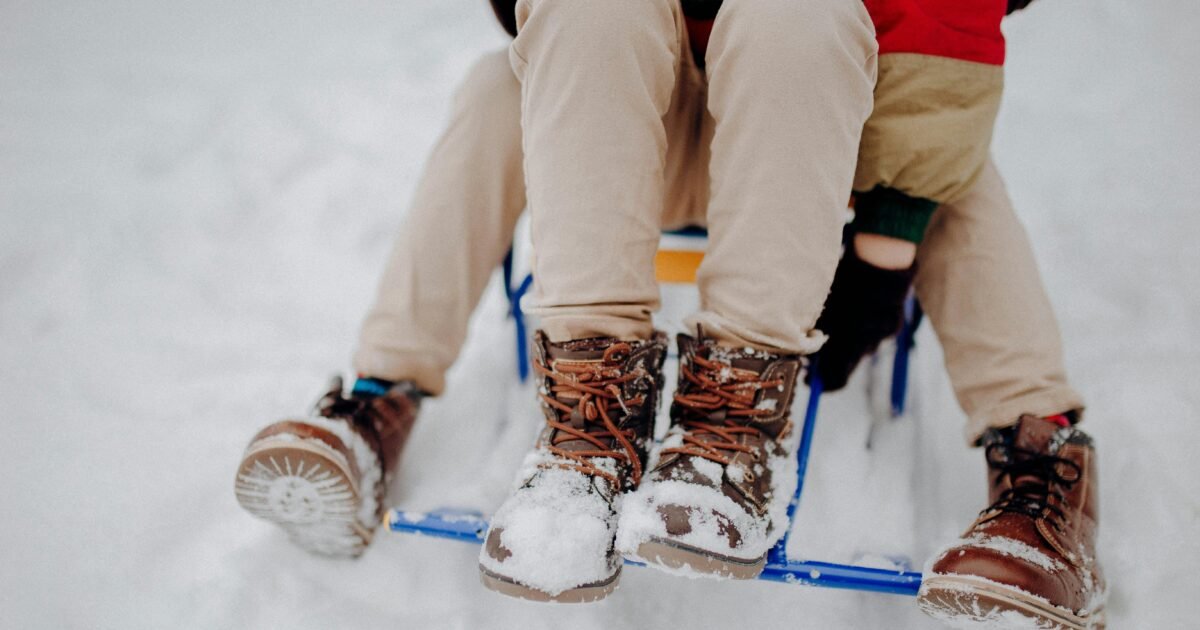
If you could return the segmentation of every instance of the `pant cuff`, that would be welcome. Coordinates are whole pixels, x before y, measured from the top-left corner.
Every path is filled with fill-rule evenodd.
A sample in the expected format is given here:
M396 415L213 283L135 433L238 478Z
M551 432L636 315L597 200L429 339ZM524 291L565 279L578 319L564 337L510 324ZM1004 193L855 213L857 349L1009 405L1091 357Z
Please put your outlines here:
M445 373L449 367L435 361L414 359L410 353L401 353L385 349L364 347L360 347L356 353L353 362L354 368L359 375L397 382L406 380L414 382L418 388L432 396L440 395L445 390Z
M1065 386L1022 396L994 405L970 414L964 433L967 444L971 447L979 446L983 435L990 429L1008 427L1014 425L1022 415L1032 415L1040 417L1046 417L1071 411L1076 412L1076 422L1082 420L1085 405L1081 396L1071 388Z

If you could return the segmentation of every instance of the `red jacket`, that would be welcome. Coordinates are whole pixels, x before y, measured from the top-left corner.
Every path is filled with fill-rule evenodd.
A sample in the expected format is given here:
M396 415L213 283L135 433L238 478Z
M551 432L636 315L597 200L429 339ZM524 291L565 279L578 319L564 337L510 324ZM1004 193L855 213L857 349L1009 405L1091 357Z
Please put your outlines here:
M1005 42L1000 26L1007 9L1007 0L863 0L875 24L880 54L897 53L917 53L1002 66L1005 56Z

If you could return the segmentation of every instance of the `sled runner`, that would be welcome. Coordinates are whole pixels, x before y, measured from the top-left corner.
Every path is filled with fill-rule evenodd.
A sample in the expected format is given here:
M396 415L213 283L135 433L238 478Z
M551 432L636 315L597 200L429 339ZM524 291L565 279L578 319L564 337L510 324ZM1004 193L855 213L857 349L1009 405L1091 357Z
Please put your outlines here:
M788 531L768 554L766 565L758 579L780 582L915 596L920 586L921 574L912 570L909 559L889 557L896 568L889 569L853 564L789 558L787 552L788 540L803 491L822 391L821 379L814 377L810 386L799 445L796 490L788 509ZM386 516L387 527L392 531L482 544L489 522L481 512L457 509L440 509L427 512L410 512L394 507ZM666 234L656 260L657 275L661 283L693 283L705 238L703 230L686 230ZM906 309L904 326L897 337L888 398L891 412L874 419L873 424L902 417L906 410L908 391L908 365L915 331L921 320L921 313L915 299L910 298ZM517 371L522 382L529 376L528 330L519 301L532 285L532 277L528 275L513 286L513 257L511 250L504 264L505 289L516 330Z
M788 533L769 553L766 566L758 579L796 584L830 587L916 596L922 575L909 569L910 564L902 559L897 559L901 570L893 570L829 562L789 559L786 552ZM390 531L438 537L480 544L487 531L488 523L480 512L446 509L417 513L392 508L388 513L386 522ZM789 529L802 495L822 388L819 379L814 378L805 413L798 456L798 480L796 492L788 509Z

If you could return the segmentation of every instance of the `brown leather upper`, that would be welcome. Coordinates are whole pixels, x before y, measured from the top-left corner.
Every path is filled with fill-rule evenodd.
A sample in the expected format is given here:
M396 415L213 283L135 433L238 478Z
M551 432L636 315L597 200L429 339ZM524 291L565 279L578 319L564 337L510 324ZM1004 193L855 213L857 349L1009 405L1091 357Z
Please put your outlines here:
M379 456L386 479L390 479L396 469L400 456L415 423L421 396L411 384L406 382L398 383L382 395L371 397L344 396L342 386L342 379L334 378L327 392L316 404L316 411L319 415L334 419L343 419L368 442Z
M654 473L656 479L680 480L715 487L752 515L766 517L773 485L767 457L787 455L779 443L791 430L790 410L802 361L798 355L778 355L756 351L720 349L710 340L699 341L686 334L678 337L681 362L679 383L671 410L672 422L684 430L683 445L664 449ZM687 534L690 506L663 506L659 511L671 534ZM712 479L698 471L696 464L701 458L722 465L721 479ZM733 548L741 537L731 524L722 528Z
M564 461L554 465L573 469L609 480L617 491L632 489L639 483L647 458L661 386L661 370L666 354L666 336L659 332L652 340L625 342L610 338L594 338L551 344L540 330L534 340L534 369L542 378L539 394L547 426L537 443ZM595 458L610 458L620 463L616 475L600 469L590 463Z
M1086 611L1106 588L1095 553L1098 506L1096 464L1091 438L1074 427L1061 427L1037 417L1024 416L1010 432L992 431L985 438L989 469L989 505L966 532L962 544L947 551L933 564L932 573L978 576L1040 596L1055 605L1073 611Z

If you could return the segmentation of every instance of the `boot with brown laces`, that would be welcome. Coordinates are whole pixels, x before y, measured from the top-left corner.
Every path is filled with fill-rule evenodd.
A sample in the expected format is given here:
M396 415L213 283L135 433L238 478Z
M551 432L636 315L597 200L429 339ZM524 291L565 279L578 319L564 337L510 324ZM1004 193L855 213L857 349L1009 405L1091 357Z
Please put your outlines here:
M1105 583L1095 556L1098 493L1094 447L1091 438L1059 416L1060 422L1025 415L1014 427L989 431L984 438L991 485L990 504L954 546L935 556L925 575L917 601L924 611L952 625L986 624L990 627L1072 629L1104 628Z
M666 336L661 334L648 341L621 341L611 338L594 338L551 344L540 331L534 340L534 367L539 379L539 395L546 425L518 474L516 487L494 516L479 558L481 580L487 588L508 595L536 601L584 602L602 599L617 587L622 561L613 548L622 494L637 487L646 463L661 384L661 367L666 354Z
M370 542L376 527L381 521L387 484L391 478L415 420L422 394L411 382L391 383L374 379L359 379L349 397L344 394L342 379L335 376L326 393L307 417L283 420L267 426L252 439L239 466L234 488L238 501L251 514L280 525L298 546L319 554L342 557L358 557Z
M704 576L743 579L755 578L763 569L767 552L787 529L787 506L795 489L797 436L789 417L802 357L718 346L714 341L679 335L680 376L671 411L672 426L658 454L658 462L638 491L627 497L620 522L618 547L624 555L670 571Z

